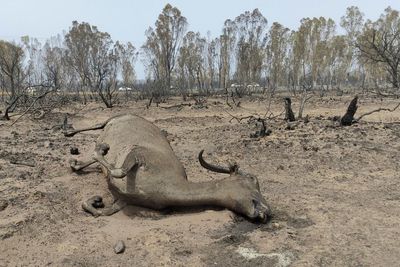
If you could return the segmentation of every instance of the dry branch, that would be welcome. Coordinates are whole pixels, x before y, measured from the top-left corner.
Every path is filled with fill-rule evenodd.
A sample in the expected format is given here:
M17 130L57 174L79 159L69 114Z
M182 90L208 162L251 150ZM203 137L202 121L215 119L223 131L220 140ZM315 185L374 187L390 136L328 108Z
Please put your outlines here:
M48 90L50 91L47 91L40 95L36 97L29 107L20 115L21 116L17 118L11 125L12 126L21 118L33 107L38 100L44 97L51 92L53 92L53 90Z
M16 165L21 165L31 167L35 167L36 165L32 162L20 161L14 160L10 160L10 163Z
M169 106L161 106L161 105L159 106L160 108L169 109L177 108L180 109L184 107L185 106L189 106L189 107L193 105L190 103L182 103L180 104Z
M265 119L260 119L260 118L256 121L261 122L261 128L254 133L251 133L250 136L252 138L258 138L268 136L273 132L269 129L268 129L265 123Z
M150 109L149 108L151 105L154 97L152 96L149 100L149 101L146 105L146 109Z
M259 117L257 117L253 115L252 115L241 117L234 116L234 115L225 110L225 112L229 114L231 117L231 119L229 121L231 124L232 120L236 120L239 124L242 120L251 119L259 119Z
M383 92L380 90L368 90L369 93L382 97L394 98L396 99L400 98L400 94L387 92Z
M305 106L306 102L308 102L313 96L311 95L307 97L306 93L304 93L301 99L298 115L298 119L302 119L303 113Z
M379 108L363 114L361 115L356 119L354 120L357 122L359 121L364 117L372 114L375 113L382 111L394 112L398 107L399 109L400 103L398 103L395 107L391 109L389 108Z

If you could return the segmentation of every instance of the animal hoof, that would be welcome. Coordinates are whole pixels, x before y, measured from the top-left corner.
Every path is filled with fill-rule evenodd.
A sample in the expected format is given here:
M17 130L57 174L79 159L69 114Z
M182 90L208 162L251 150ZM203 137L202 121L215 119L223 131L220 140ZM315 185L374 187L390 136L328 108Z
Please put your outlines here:
M71 147L70 150L70 154L75 155L79 155L80 153L78 148L76 147Z
M93 196L95 197L92 197L86 201L82 203L82 209L91 214L95 217L101 216L102 214L102 212L96 209L100 208L104 208L104 205L102 197L98 196Z
M101 145L100 143L97 147L97 149L104 157L107 154L110 148L111 147L107 144L103 143Z
M93 199L93 201L92 206L97 209L100 208L104 208L105 205L104 205L102 197L98 196L94 196Z
M70 159L69 162L70 167L73 171L77 171L77 166L78 168L77 164L78 166L78 161L75 159Z

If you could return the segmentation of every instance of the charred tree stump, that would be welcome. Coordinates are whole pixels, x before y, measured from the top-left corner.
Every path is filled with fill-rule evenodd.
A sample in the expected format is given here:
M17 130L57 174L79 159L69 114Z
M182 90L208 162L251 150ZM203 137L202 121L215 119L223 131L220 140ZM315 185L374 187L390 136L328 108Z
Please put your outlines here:
M261 129L256 131L255 133L251 133L250 136L252 138L256 138L268 136L272 133L272 131L266 127L265 120L260 118L258 118L257 122L261 122Z
M358 106L357 107L358 96L357 96L353 98L353 99L350 103L344 116L341 118L340 123L343 126L348 126L352 125L355 121L354 116L357 110Z
M291 104L291 99L290 97L286 97L284 98L285 102L285 120L291 122L295 121L295 116L292 109Z

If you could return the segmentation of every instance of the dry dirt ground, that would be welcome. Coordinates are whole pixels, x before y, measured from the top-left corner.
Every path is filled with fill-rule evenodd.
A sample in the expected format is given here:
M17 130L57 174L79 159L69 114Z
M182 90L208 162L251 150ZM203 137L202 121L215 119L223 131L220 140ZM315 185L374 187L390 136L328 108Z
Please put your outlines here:
M307 104L305 113L311 117L308 123L301 122L292 130L287 130L282 116L266 121L273 134L262 138L249 138L256 129L254 121L244 120L238 124L226 111L235 116L265 113L267 100L243 99L240 108L231 109L225 105L223 99L208 99L207 109L196 109L188 106L166 109L153 106L145 110L145 102L133 102L111 109L104 109L98 104L78 105L55 111L38 122L25 117L12 126L7 122L0 122L0 177L0 266L400 266L400 179L399 175L400 111L375 113L359 123L349 127L338 127L328 118L343 113L352 97L315 97ZM189 181L206 181L225 178L202 168L197 161L198 151L205 149L208 160L222 164L235 160L242 169L258 176L263 194L273 209L273 218L265 225L254 224L226 210L193 209L157 212L137 207L129 207L112 216L95 218L81 210L81 202L95 194L104 196L107 202L110 198L104 178L96 166L79 175L69 171L70 147L77 146L81 153L77 159L90 158L98 132L89 132L66 139L57 128L66 113L76 129L103 121L113 115L128 112L142 116L167 132L171 145L188 172ZM358 114L380 107L394 107L399 99L380 99L361 96ZM125 241L126 249L123 254L114 254L113 247L119 239ZM283 109L283 100L276 98L272 104L272 111L278 115ZM12 164L14 160L34 163L34 167ZM164 106L180 103L179 98L168 102ZM297 111L298 99L293 99L293 106Z

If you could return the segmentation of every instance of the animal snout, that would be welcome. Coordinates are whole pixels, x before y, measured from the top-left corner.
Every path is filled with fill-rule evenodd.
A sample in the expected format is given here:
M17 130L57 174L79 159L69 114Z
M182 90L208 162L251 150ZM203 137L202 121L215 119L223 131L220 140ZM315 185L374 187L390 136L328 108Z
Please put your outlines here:
M253 204L255 204L254 217L254 219L258 220L263 223L266 223L271 216L271 212L269 206L265 203L262 202L264 201L257 201Z

